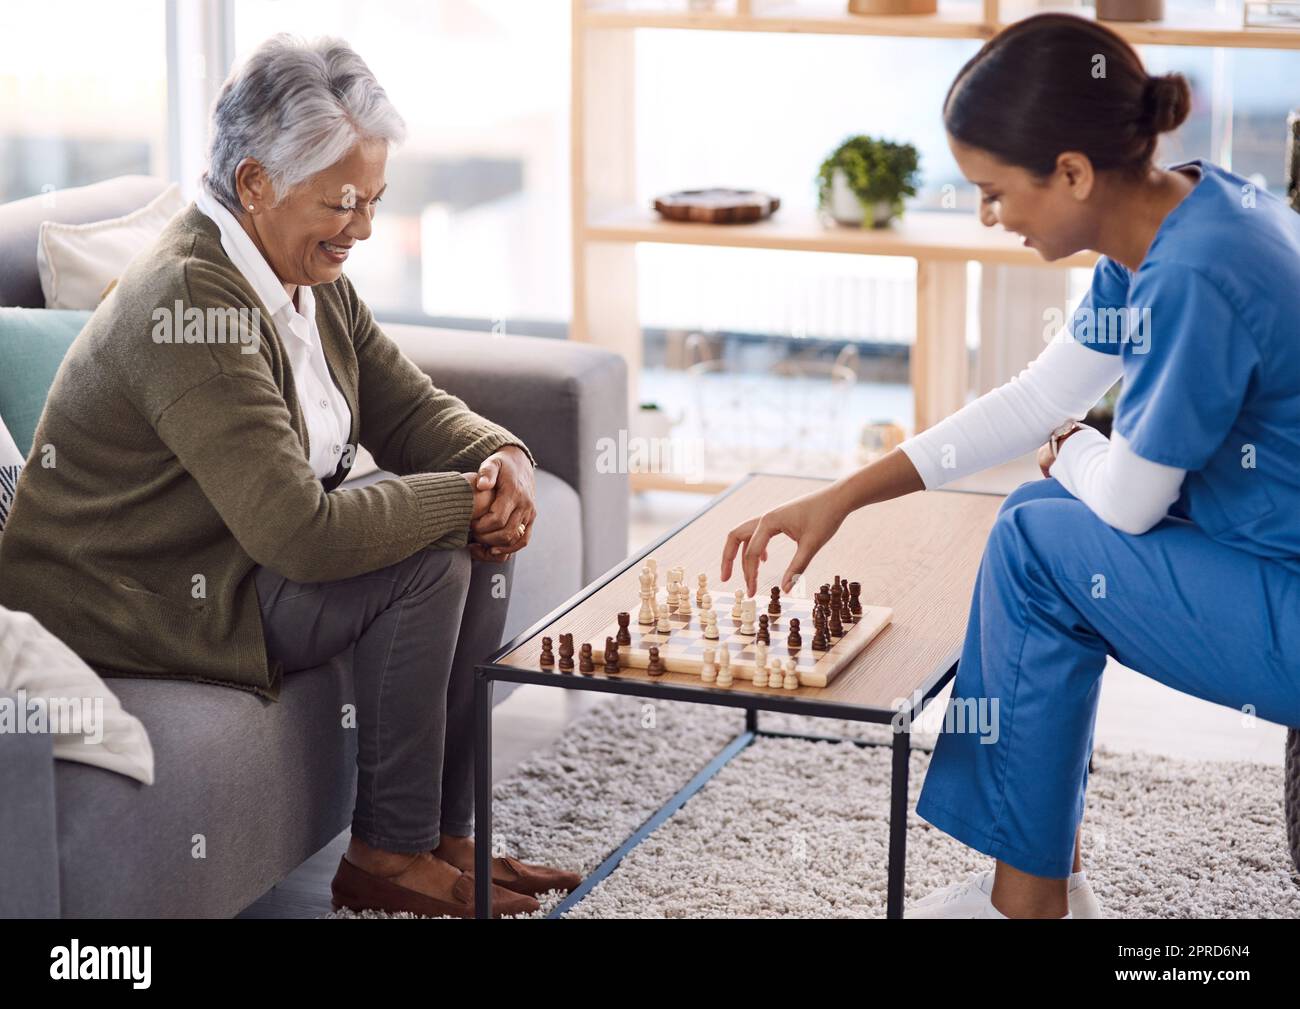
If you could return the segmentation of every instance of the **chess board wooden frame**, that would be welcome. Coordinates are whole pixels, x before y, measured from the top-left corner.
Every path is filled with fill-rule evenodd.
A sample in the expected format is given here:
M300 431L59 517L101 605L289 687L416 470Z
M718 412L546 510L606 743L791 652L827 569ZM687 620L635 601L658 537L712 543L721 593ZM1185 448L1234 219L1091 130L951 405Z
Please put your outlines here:
M639 625L637 619L639 604L629 609L631 644L619 646L620 665L644 669L649 665L649 647L659 646L661 662L667 672L699 675L703 664L703 650L712 644L720 653L723 643L731 650L730 665L733 678L754 680L757 635L740 633L741 620L731 617L735 588L724 586L711 591L720 636L714 641L704 637L697 606L686 619L670 613L670 631L658 632L653 625ZM868 645L892 619L892 608L864 604L858 620L844 627L844 635L833 639L825 652L812 649L814 599L809 597L781 596L782 613L774 618L769 614L769 659L780 658L783 673L788 658L796 658L800 686L824 687ZM591 642L594 662L601 668L606 637L616 638L619 630L616 620ZM791 619L799 617L802 646L796 651L786 644ZM765 613L767 599L762 592L755 600L757 613ZM667 590L660 588L656 605L667 602ZM784 689L778 684L770 689Z

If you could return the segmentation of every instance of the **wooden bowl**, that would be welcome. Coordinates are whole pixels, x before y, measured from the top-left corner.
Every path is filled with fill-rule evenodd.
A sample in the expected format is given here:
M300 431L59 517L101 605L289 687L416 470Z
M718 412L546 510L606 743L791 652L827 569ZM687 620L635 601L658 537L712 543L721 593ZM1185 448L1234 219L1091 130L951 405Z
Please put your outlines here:
M781 206L779 198L761 192L721 188L678 191L654 199L654 209L667 220L725 224L750 223L767 218Z

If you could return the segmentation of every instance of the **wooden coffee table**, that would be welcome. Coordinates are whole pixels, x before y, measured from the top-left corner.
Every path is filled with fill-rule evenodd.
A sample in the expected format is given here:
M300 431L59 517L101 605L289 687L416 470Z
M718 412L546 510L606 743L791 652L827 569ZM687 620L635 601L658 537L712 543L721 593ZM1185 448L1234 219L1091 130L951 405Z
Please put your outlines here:
M726 532L745 520L824 484L816 479L760 474L745 478L711 501L700 513L605 575L476 667L475 700L476 820L475 824L477 917L490 917L490 862L492 827L492 693L495 680L743 708L746 712L746 729L604 861L550 916L560 917L612 871L631 849L669 818L734 756L761 736L836 741L832 738L761 730L758 718L760 710L888 724L903 710L907 727L956 673L976 572L1003 495L949 490L924 491L862 509L849 517L805 573L813 587L843 574L862 583L862 603L892 607L893 620L826 688L758 688L739 678L727 689L702 683L697 676L673 673L652 677L637 668L606 676L598 660L595 674L564 673L539 667L541 637L573 631L575 644L591 640L598 653L604 648L603 633L620 609L635 612L642 559L654 555L661 573L673 565L684 566L692 592L696 573L705 572L716 585ZM903 901L910 731L901 727L887 744L849 739L857 745L889 745L892 750L887 917L901 917ZM795 550L788 537L772 540L759 577L759 598L781 577Z

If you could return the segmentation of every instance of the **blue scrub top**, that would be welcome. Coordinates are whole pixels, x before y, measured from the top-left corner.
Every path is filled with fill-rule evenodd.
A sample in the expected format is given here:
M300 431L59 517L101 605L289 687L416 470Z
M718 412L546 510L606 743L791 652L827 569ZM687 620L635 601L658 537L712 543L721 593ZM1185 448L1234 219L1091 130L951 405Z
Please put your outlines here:
M1071 319L1072 335L1096 351L1123 355L1123 386L1113 425L1140 457L1189 471L1170 515L1191 520L1217 541L1279 561L1300 572L1300 215L1275 195L1216 165L1197 159L1169 167L1199 167L1201 180L1166 217L1136 273L1103 256L1095 268L1091 289Z

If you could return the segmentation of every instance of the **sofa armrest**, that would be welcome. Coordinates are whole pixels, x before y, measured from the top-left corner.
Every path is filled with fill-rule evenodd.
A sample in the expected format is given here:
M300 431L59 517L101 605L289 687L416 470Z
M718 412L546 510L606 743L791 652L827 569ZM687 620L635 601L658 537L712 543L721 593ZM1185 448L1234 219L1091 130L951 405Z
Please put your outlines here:
M0 918L59 917L59 863L55 808L53 737L48 733L0 732L0 849ZM12 694L0 692L0 704L15 706L20 717L26 717L19 698Z
M528 444L540 466L560 477L579 494L582 513L582 569L584 582L590 582L627 556L629 481L625 472L602 472L602 449L606 459L615 458L602 439L612 439L615 447L628 423L626 363L615 353L567 340L520 336L503 336L401 324L383 324L384 332L440 387L463 399L472 410L510 429Z

